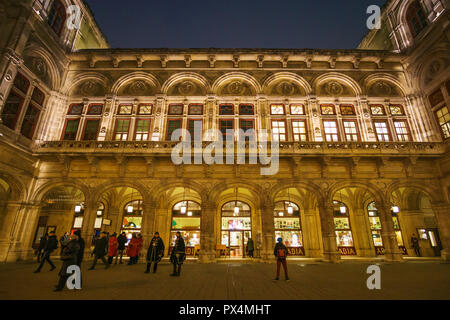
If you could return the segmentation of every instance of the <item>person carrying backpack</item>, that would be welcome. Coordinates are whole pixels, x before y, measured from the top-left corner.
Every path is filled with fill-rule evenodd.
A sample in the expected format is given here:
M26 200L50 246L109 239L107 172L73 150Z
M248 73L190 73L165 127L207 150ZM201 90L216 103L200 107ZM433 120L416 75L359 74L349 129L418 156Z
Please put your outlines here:
M289 280L286 259L288 254L288 250L286 246L282 243L282 238L278 238L277 240L278 240L277 244L275 245L274 254L277 260L277 275L275 279L275 280L279 280L280 270L281 265L283 265L283 267L285 275L285 281Z

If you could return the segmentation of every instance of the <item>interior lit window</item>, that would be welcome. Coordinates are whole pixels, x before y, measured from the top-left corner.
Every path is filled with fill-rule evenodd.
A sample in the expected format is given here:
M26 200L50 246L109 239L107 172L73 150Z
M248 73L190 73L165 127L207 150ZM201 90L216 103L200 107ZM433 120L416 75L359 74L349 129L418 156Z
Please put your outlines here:
M284 120L272 120L272 139L275 141L286 141L287 139L286 124Z
M328 142L335 142L339 141L339 135L336 121L323 121L325 137L325 140Z
M416 0L411 4L407 10L406 15L406 19L409 26L411 32L414 37L418 35L426 26L427 25L427 21L425 13L420 2Z
M381 141L386 142L390 141L390 136L386 121L375 121L374 124L377 137L378 141Z
M396 120L398 121L394 121L394 125L396 132L397 138L399 141L403 141L406 142L410 141L408 127L406 121L400 121Z
M343 121L344 130L346 141L351 142L355 142L359 141L359 135L357 125L355 121Z
M49 12L48 17L48 23L49 25L59 37L60 36L65 22L66 20L66 10L63 4L58 0L54 0Z
M307 138L306 121L304 120L293 120L292 123L292 128L294 141L300 142L304 142L308 140Z
M445 139L450 138L450 114L447 106L444 106L436 111L436 115L444 137Z

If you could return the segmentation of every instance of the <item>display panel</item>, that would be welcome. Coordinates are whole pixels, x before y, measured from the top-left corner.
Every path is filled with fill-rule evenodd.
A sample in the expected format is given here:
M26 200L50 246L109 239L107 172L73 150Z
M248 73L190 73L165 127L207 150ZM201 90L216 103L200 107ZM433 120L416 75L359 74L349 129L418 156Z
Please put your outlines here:
M281 237L283 239L283 243L288 247L303 247L302 234L303 233L299 230L293 231L286 231L279 230L275 231L275 238L277 239Z
M252 219L243 217L241 218L235 218L223 217L222 220L222 229L233 230L247 230L251 229L251 220Z
M142 217L132 216L127 216L123 218L122 228L125 229L140 229L142 225Z
M200 229L200 218L177 217L174 217L172 221L172 229L182 230L185 229Z
M354 245L352 237L352 232L350 231L336 231L337 241L337 245L341 247L353 247Z

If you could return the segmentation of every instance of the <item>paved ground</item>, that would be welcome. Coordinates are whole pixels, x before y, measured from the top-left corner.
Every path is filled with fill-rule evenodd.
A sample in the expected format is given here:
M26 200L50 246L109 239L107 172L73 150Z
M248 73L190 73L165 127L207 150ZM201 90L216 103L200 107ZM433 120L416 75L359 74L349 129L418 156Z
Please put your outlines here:
M57 280L59 268L50 273L48 264L40 274L32 274L37 264L28 262L9 264L0 264L0 299L161 299L168 300L187 299L192 300L213 299L230 300L239 299L263 300L272 299L445 299L450 299L450 265L439 262L408 262L400 264L380 264L381 270L382 286L381 290L368 290L366 286L368 262L347 262L339 264L309 263L305 264L297 261L289 264L291 281L273 281L275 264L256 264L223 263L206 265L195 263L184 264L181 278L168 277L172 267L167 264L161 264L157 274L144 274L145 266L141 264L132 266L122 265L114 265L106 271L100 262L96 270L88 272L89 265L83 267L83 289L78 291L65 290L57 293L51 292Z

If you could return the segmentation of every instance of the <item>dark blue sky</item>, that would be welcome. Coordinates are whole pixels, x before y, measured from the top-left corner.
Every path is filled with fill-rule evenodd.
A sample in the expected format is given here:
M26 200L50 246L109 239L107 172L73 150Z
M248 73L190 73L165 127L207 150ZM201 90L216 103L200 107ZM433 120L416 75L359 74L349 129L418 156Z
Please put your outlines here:
M283 48L334 48L338 49L355 48L366 32L367 8L371 4L383 5L385 0L232 0L193 0L189 1L173 0L86 0L95 15L96 19L113 48Z

